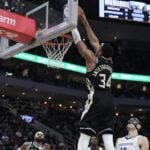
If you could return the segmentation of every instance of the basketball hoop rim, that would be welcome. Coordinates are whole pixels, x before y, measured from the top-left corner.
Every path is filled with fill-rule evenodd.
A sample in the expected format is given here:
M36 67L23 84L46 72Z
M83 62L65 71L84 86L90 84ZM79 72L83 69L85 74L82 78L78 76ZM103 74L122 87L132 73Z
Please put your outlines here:
M56 37L57 38L50 39L50 40L43 43L42 45L45 51L48 58L48 67L52 66L51 65L51 64L50 60L52 59L57 61L62 62L65 54L66 54L73 42L73 38L70 35L66 34L62 34Z
M42 45L45 45L50 46L50 45L54 46L59 45L59 46L63 45L61 46L68 45L68 43L72 42L71 43L73 42L73 38L68 34L62 34L57 37L56 38L60 37L68 39L69 40L63 43L57 43L50 41L43 42Z
M73 38L68 34L64 34L57 36L60 37L64 37L68 39L73 40Z

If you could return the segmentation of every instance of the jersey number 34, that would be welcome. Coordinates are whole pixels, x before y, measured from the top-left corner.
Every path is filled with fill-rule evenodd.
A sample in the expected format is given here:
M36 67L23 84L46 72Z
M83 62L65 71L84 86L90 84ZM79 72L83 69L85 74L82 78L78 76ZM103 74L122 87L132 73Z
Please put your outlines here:
M109 88L111 87L111 74L107 80L106 79L106 74L99 74L100 80L100 82L99 87L104 88L110 87Z

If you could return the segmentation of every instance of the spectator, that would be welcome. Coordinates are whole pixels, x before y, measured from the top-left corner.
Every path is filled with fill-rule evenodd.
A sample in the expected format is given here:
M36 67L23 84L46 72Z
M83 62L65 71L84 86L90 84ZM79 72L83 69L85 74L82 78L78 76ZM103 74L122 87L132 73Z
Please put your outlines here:
M20 148L20 150L36 149L38 150L39 148L39 150L42 149L46 150L50 150L50 145L48 144L43 144L44 140L44 133L40 131L39 131L37 132L36 132L34 137L34 141L29 142L25 142Z

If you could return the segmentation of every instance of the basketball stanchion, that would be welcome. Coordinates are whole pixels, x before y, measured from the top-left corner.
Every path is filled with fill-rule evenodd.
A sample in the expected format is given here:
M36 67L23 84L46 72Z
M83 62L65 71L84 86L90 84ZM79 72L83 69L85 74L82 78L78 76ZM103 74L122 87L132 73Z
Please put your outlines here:
M73 40L71 36L67 34L63 34L65 35L61 35L55 38L50 40L50 41L42 43L42 45L45 51L48 58L48 62L47 66L49 67L58 68L54 66L51 63L52 60L59 61L57 62L62 62L65 54L66 54L73 42Z

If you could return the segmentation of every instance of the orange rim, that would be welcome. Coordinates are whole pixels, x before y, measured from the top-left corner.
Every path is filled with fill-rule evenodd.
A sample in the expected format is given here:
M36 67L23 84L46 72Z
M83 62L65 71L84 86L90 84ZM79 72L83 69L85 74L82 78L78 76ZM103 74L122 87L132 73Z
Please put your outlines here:
M62 34L62 35L57 36L60 37L65 37L65 38L73 40L73 39L70 35L66 34Z
M67 34L64 34L57 36L60 37L68 39L70 41L67 41L63 43L55 43L52 41L43 42L42 45L50 45L54 46L56 45L60 45L64 46L69 44L67 43L73 42L73 38L69 35ZM57 38L57 37L56 36L56 38Z

